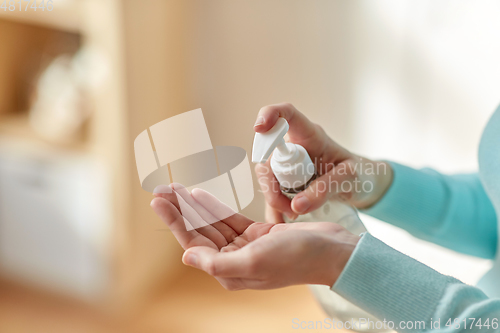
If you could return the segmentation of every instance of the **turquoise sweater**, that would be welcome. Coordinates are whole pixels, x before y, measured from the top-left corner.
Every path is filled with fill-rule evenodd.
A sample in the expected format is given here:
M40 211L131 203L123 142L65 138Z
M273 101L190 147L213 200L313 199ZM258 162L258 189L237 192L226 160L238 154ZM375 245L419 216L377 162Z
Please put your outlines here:
M496 262L492 270L479 283L480 288L467 285L454 278L443 275L391 248L369 234L364 234L344 270L332 289L345 298L383 320L392 322L396 331L469 332L500 332L500 259ZM500 106L490 120L483 134L479 150L479 173L449 176L430 169L417 170L395 163L391 163L394 170L394 180L387 193L375 206L365 211L369 215L405 229L415 236L463 253L490 259L497 257L498 223L497 218L500 214Z

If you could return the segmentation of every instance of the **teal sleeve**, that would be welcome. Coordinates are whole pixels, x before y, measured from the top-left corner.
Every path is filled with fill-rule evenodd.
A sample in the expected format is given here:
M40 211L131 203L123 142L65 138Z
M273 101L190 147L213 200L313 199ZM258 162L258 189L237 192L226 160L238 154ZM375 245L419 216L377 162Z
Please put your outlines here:
M459 252L484 258L491 259L495 257L497 246L497 219L495 210L483 187L478 174L444 175L432 169L424 169L418 170L395 163L390 162L394 172L393 182L389 189L379 202L372 207L362 212L404 229L419 238L424 239Z
M423 264L391 248L366 232L360 240L343 271L331 289L351 302L372 314L387 326L401 332L500 332L499 322L500 314L500 299L490 299L478 288L466 285L452 277L443 275ZM476 324L471 330L470 324ZM480 329L476 323L481 323Z

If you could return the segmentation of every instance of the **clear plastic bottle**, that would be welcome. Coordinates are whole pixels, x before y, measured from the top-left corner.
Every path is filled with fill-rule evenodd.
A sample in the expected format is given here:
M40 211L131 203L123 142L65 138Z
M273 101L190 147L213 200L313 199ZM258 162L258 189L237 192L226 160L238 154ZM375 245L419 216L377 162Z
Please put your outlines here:
M271 168L279 183L283 193L291 199L306 188L315 179L317 175L315 166L306 150L302 146L290 143L285 143L284 136L290 127L284 118L279 118L275 126L265 133L256 133L253 146L252 161L256 163L264 163L273 154L271 160ZM319 285L308 285L312 292L328 316L338 321L354 323L355 330L361 332L388 332L390 329L376 329L373 324L369 325L362 325L363 322L375 322L377 319L331 290L329 286ZM356 209L349 205L339 201L328 201L318 209L310 213L301 215L294 221L284 218L287 223L302 222L331 222L339 224L352 233L358 235L367 231L357 213Z

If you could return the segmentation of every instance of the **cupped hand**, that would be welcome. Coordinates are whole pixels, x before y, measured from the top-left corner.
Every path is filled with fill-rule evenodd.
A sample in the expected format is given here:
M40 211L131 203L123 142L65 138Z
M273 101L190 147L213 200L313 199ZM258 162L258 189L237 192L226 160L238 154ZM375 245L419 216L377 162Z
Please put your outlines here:
M195 188L190 194L182 185L172 184L170 188L164 187L161 193L156 193L151 205L154 210L168 226L185 251L183 258L184 263L202 270L215 277L228 290L251 289L272 289L298 284L316 284L333 285L347 262L359 238L337 224L325 222L282 224L276 224L256 222L234 211L209 193ZM196 229L190 229L191 225L197 225Z
M270 167L270 158L266 163L257 165L255 169L262 190L266 199L266 221L274 223L283 222L283 213L292 219L301 214L305 214L317 209L330 199L346 201L358 208L366 208L377 202L387 190L392 180L392 170L389 164L384 162L377 162L355 155L332 140L319 125L313 123L292 105L287 103L264 106L259 112L254 128L255 132L264 133L274 126L279 117L285 118L289 124L289 128L287 141L303 146L308 152L316 167L319 177L309 185L307 189L296 195L292 201L282 194L277 181Z

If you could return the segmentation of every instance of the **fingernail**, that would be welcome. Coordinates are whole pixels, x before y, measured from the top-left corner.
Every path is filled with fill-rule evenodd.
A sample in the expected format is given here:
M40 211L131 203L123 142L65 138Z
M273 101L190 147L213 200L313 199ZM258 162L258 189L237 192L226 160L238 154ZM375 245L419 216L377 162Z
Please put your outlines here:
M287 216L287 218L293 221L298 217L298 216L299 215L288 212L283 213Z
M292 201L293 210L298 213L300 214L305 212L311 205L311 203L309 199L305 196L300 196Z
M172 193L172 189L167 185L157 185L153 191L153 194L161 194Z
M189 253L185 255L183 259L184 264L195 267L197 263L197 256L195 254Z
M254 127L261 125L265 122L265 121L264 117L260 116L259 116L256 121L254 125Z

